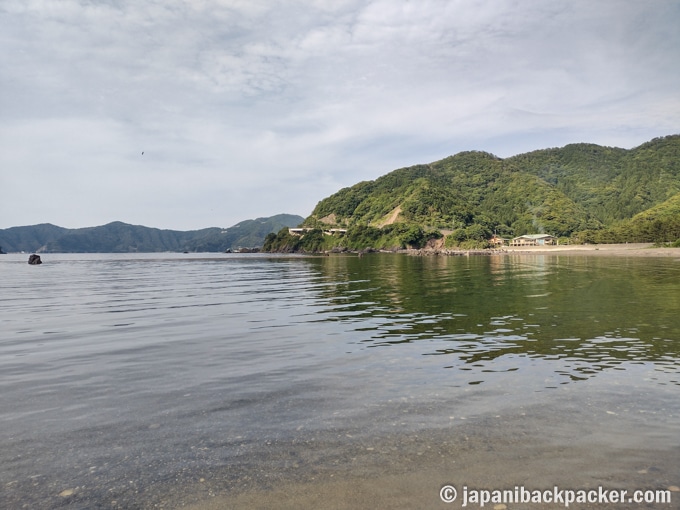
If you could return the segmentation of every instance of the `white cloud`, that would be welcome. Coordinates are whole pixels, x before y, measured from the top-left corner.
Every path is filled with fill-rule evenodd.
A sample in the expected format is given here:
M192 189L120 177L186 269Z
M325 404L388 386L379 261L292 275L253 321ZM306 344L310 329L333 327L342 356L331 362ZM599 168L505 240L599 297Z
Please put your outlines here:
M340 188L409 164L428 162L462 150L480 149L506 156L523 151L581 141L631 147L655 136L679 132L679 7L673 3L646 4L630 0L577 1L435 0L315 1L151 0L96 2L73 0L5 0L0 6L0 40L6 50L0 56L0 176L7 193L0 210L0 228L40 221L82 227L118 219L167 228L198 228L209 224L228 226L248 217L287 212L308 214L317 201Z

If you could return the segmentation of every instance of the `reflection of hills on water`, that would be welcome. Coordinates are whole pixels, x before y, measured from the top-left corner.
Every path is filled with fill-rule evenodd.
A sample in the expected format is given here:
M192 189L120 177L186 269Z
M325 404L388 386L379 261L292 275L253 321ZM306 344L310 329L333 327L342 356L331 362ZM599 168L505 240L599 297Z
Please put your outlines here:
M376 255L360 259L352 257L332 257L309 259L309 264L328 284L319 290L319 297L334 311L324 319L346 323L366 347L383 347L417 343L421 355L445 357L445 367L478 372L514 371L534 360L558 364L553 370L569 380L585 379L606 369L623 369L631 364L653 363L654 369L679 375L677 382L680 386L680 319L677 315L680 305L680 266L677 262L645 259L616 259L536 255L485 257L419 257Z

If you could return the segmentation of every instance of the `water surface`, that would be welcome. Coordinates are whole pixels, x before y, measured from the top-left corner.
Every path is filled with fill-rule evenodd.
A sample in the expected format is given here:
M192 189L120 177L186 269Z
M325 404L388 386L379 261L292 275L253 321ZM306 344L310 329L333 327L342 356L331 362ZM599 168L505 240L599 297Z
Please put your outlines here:
M436 488L447 482L541 485L610 483L633 489L680 484L680 260L534 255L487 257L415 257L396 255L309 257L209 254L127 254L123 255L44 255L42 266L28 266L24 254L0 257L0 417L0 483L2 508L174 508L188 503L267 507L273 493L281 507L317 506L309 494L326 489L340 509L368 481L390 507L429 508L441 505ZM386 499L406 489L396 501Z

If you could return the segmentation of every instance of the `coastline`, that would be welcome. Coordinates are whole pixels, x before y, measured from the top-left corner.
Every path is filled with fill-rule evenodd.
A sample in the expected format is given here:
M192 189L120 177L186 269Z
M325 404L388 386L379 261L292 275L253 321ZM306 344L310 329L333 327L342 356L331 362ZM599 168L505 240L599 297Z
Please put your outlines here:
M533 247L505 247L506 253L532 253L570 255L585 255L639 257L680 257L680 250L673 248L657 247L652 243L630 243L626 244L572 245Z
M625 244L597 244L577 245L531 246L515 247L507 246L499 249L479 250L447 250L427 248L418 250L404 250L405 253L424 256L431 255L464 256L485 255L485 256L506 255L562 255L635 257L675 257L680 258L680 249L676 248L657 247L652 243L629 243Z

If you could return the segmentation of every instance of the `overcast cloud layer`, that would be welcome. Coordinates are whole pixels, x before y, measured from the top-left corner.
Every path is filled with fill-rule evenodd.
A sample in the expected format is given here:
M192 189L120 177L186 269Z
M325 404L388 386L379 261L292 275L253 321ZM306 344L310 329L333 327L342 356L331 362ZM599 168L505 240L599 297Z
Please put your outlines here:
M307 216L319 200L346 186L377 177L399 167L434 161L464 150L484 150L503 157L536 149L585 142L631 148L655 137L680 133L680 2L673 0L449 0L305 0L0 0L0 228L48 222L71 228L104 224L114 220L180 230L232 225L241 220L285 212Z

